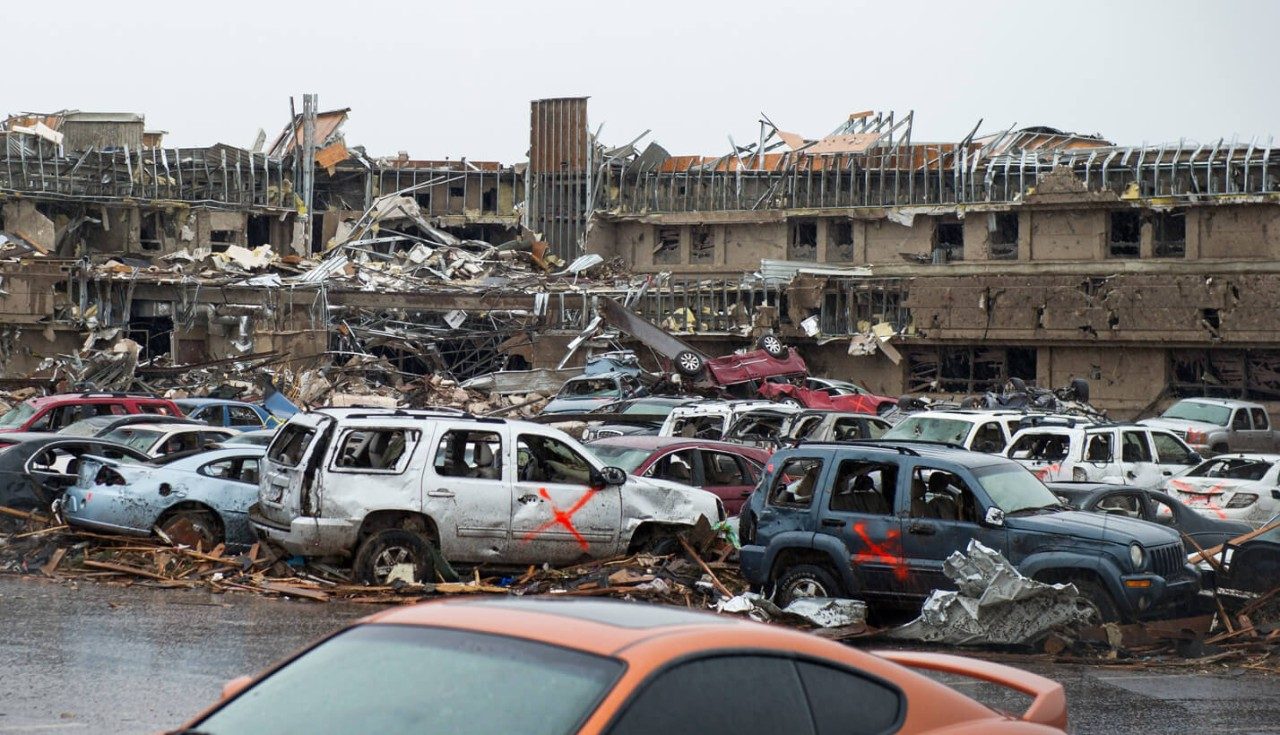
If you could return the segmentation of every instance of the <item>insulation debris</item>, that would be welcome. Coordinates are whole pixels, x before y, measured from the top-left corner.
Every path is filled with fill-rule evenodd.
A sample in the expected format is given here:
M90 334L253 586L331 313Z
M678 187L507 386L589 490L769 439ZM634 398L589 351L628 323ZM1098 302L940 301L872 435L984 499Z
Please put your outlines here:
M1050 633L1077 628L1087 623L1094 614L1093 608L1081 598L1074 585L1040 583L1023 576L999 552L971 539L965 552L955 552L944 562L943 573L958 586L958 591L935 590L925 602L919 618L887 634L892 638L958 645L1034 645Z

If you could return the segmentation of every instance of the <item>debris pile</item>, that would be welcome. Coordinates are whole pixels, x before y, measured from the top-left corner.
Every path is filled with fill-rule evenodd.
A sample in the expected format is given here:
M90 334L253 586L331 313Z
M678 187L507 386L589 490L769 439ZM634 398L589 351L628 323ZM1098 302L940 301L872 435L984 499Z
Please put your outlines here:
M943 573L957 585L958 591L935 590L925 602L919 619L888 633L893 638L956 645L1020 645L1039 641L1051 633L1075 630L1088 623L1094 612L1072 584L1044 584L1025 577L997 551L971 539L964 553L954 552L943 564Z

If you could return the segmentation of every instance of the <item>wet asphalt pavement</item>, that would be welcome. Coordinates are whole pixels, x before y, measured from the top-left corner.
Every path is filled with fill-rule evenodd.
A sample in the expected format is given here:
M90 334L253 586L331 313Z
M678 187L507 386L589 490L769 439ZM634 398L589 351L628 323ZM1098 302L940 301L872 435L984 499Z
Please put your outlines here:
M264 599L246 595L217 595L186 590L160 590L0 576L0 735L11 733L125 734L152 733L173 727L215 700L224 681L237 675L253 672L355 618L376 611L374 607L332 603L322 604ZM1223 666L1137 670L1100 666L1052 665L1029 661L1011 663L1060 681L1067 687L1072 732L1114 735L1172 733L1280 733L1280 677ZM943 678L972 696L1003 709L1021 710L1027 700L989 685Z

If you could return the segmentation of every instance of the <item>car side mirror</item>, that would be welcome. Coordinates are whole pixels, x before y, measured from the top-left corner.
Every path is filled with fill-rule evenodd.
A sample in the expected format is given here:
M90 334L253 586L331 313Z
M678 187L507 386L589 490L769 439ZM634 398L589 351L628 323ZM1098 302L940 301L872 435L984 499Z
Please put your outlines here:
M225 683L221 692L221 701L225 702L235 697L247 688L253 681L253 677L245 675L234 678Z
M627 473L619 467L606 466L598 471L593 479L593 485L598 487L615 486L620 486L625 484L627 480Z
M1273 499L1280 500L1280 489L1271 489L1271 495Z
M996 507L992 507L987 509L984 519L985 524L996 527L1000 527L1004 525L1005 515L1004 511Z
M1185 464L1192 465L1198 464L1203 461L1203 457L1199 453L1193 452L1188 455L1187 462L1186 460Z

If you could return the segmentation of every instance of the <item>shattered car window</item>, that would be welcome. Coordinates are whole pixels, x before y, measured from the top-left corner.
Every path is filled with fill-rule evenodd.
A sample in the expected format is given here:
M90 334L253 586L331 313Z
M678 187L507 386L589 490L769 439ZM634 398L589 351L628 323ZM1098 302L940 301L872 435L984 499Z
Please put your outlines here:
M163 432L151 430L128 428L121 428L112 431L100 438L104 440L118 442L143 452L147 451L163 436Z
M436 452L433 465L437 474L443 476L495 479L501 478L501 466L502 448L500 435L493 432L478 432L461 430L448 431L442 436Z
M563 442L547 437L535 435L521 435L517 447L517 455L520 481L590 485L592 466L584 458Z
M334 460L336 467L344 469L356 469L382 471L398 471L403 460L407 459L416 444L419 432L403 429L377 429L354 429L344 435Z
M811 505L823 467L823 460L816 458L791 458L783 465L775 476L768 497L769 504L801 508L806 508Z
M724 429L724 418L720 416L695 416L686 418L677 419L673 425L673 435L688 438L697 438L718 440L722 437Z
M1231 409L1228 407L1189 401L1180 401L1172 406L1162 414L1161 418L1171 418L1208 423L1226 427L1231 415Z
M921 416L912 416L904 420L883 434L884 439L910 439L963 445L972 426L969 422L955 419L945 419Z
M573 732L624 670L620 661L522 639L422 626L361 625L331 638L275 672L192 727L204 735L335 735L353 733L453 733L459 735L506 733L557 735Z
M630 474L634 474L635 470L650 456L651 451L646 449L638 449L618 446L594 445L589 447L590 451L605 465L618 467Z
M1026 510L1059 507L1061 502L1041 481L1020 465L998 464L974 469L973 471L982 487L995 505L1008 514Z
M1067 458L1070 444L1070 437L1065 435L1052 433L1033 433L1023 435L1014 443L1009 455L1012 459L1022 459L1046 461L1057 461Z
M10 410L0 417L0 427L11 427L20 426L35 414L35 409L28 404L22 403Z
M1187 476L1246 480L1251 481L1257 481L1263 479L1274 463L1260 460L1235 458L1233 459L1212 459L1191 470Z
M618 392L618 385L612 379L592 379L588 380L569 380L556 396L560 398L604 398L616 396Z
M301 425L291 424L282 428L269 447L267 456L273 462L289 467L297 466L301 460L315 433L313 429Z

